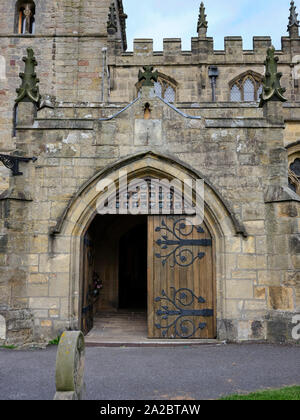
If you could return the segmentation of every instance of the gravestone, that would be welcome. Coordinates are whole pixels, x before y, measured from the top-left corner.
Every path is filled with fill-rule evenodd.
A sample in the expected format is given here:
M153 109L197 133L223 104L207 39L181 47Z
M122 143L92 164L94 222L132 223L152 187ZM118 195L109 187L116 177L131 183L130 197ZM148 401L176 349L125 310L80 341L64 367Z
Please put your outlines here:
M5 319L1 314L0 317L0 344L2 340L4 342L6 339L6 323Z
M57 351L56 366L56 393L53 400L83 400L85 390L84 377L85 347L84 337L81 331L66 331L61 336Z

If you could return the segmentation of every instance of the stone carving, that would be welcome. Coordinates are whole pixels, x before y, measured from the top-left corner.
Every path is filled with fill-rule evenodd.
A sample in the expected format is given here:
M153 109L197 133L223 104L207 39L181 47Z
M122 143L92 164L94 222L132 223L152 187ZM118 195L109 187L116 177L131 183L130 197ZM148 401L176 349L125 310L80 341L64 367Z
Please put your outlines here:
M298 13L296 13L296 7L294 3L294 1L291 1L290 13L289 20L288 29L289 31L291 27L295 25L295 26L299 27Z
M204 4L205 3L201 2L200 8L198 21L197 30L199 37L206 37L207 30L208 26L208 23L206 19L207 15L205 13L205 9Z
M54 109L55 105L55 97L52 96L48 94L46 94L41 96L39 109L48 108Z
M56 362L56 392L54 400L82 400L85 392L84 376L85 346L84 337L81 331L66 331L61 336L58 348Z
M277 71L277 64L279 60L278 57L275 57L275 49L273 46L267 50L267 57L265 63L266 69L265 76L263 80L263 91L260 97L261 98L260 103L261 108L266 102L271 101L276 101L285 102L286 98L283 95L286 89L281 87L280 82L282 75L283 74Z
M109 10L110 10L108 16L107 28L108 34L112 35L116 33L117 31L117 20L116 9L114 3L111 3Z
M35 72L35 67L37 66L37 62L34 56L34 52L33 52L32 48L27 48L27 57L23 57L23 61L25 62L25 72L19 74L20 78L22 79L22 83L21 87L16 90L18 96L15 103L26 102L32 102L38 106L41 98L38 85L39 81Z
M153 66L143 66L144 74L140 69L138 77L139 78L139 82L143 81L143 86L147 86L151 87L155 86L153 82L157 82L158 80L158 73L157 71L153 72L154 68Z

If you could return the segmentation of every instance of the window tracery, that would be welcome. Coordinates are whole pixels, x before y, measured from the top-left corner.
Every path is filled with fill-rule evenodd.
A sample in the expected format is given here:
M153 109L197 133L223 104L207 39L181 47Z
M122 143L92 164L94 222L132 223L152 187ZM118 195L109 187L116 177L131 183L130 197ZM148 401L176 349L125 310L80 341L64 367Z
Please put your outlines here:
M257 73L251 71L247 71L249 72L244 73L233 80L230 84L230 102L255 102L259 101L262 90L262 81L263 77Z
M176 100L176 91L177 83L169 77L164 75L160 73L158 73L158 81L154 82L154 86L155 94L169 103L174 103ZM139 95L142 84L140 81L137 85L138 95Z

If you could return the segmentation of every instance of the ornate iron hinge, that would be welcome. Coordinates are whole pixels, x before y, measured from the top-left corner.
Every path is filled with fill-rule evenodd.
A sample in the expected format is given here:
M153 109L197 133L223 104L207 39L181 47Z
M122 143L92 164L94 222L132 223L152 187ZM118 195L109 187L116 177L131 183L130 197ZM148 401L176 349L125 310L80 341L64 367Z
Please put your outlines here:
M197 259L201 259L205 257L205 252L194 252L193 247L212 247L212 239L197 239L187 238L193 234L194 229L200 234L205 232L201 226L194 226L191 221L188 226L185 217L176 220L172 220L173 225L170 229L163 219L160 226L156 227L155 232L167 231L163 236L155 242L163 250L172 249L168 254L155 253L156 258L160 258L162 261L162 265L166 264L168 259L172 260L169 267L173 268L177 265L184 267L188 267L194 263ZM190 228L186 233L185 229L188 227ZM169 238L170 233L173 238ZM184 235L184 238L180 237Z
M174 338L178 337L181 338L190 338L194 336L197 330L202 330L207 327L207 323L196 321L194 317L213 317L214 313L213 309L194 309L194 303L204 304L207 301L201 296L197 297L191 289L183 288L176 290L175 287L171 287L172 294L170 298L164 290L162 292L162 296L154 298L154 302L161 302L161 307L156 311L156 315L161 318L160 323L156 323L155 327L161 331L164 338L169 334Z
M31 161L34 162L38 159L35 157L28 158L24 157L20 157L2 154L0 154L0 160L6 167L12 171L13 176L18 176L23 175L23 173L19 171L19 162L23 162L27 163Z

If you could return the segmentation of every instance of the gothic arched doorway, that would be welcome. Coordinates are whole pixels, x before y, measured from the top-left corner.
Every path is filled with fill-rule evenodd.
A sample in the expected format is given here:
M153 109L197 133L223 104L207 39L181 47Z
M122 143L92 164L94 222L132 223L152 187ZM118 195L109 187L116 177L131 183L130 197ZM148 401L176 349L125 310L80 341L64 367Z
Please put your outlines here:
M94 318L107 317L114 313L130 312L131 316L145 312L148 320L148 338L215 338L216 334L214 265L212 236L204 223L200 226L189 224L194 218L180 215L147 215L141 216L119 215L97 215L93 221L84 237L83 266L83 276L82 329L86 334L92 329Z
M114 215L98 216L97 207L97 201L104 195L99 191L98 184L108 179L114 183L118 189L120 178L120 173L126 171L129 182L138 178L146 179L151 177L159 179L178 180L183 183L188 179L192 180L203 179L203 176L183 163L173 158L161 156L151 152L146 152L126 159L104 169L85 184L72 199L64 211L52 232L54 240L52 245L55 252L55 260L65 259L66 251L70 256L70 264L64 268L70 272L69 303L67 315L68 325L75 329L82 327L82 310L85 306L83 289L84 277L83 262L92 256L93 252L89 256L89 250L84 248L84 243L87 235L96 218L108 221L120 216ZM227 317L225 300L226 276L226 263L230 264L230 240L239 235L248 236L244 226L235 218L234 213L215 188L210 185L209 181L205 180L204 190L205 196L203 233L196 229L191 233L178 239L181 244L186 240L211 240L212 247L204 246L204 250L191 246L197 253L210 253L212 273L211 285L213 291L214 303L213 324L217 319L221 321ZM166 286L167 290L160 288L156 294L151 295L149 285L153 288L150 278L154 279L158 285L159 274L149 275L149 256L152 251L152 259L156 261L155 268L152 264L154 274L157 268L164 269L167 263L163 264L163 259L156 256L166 251L170 244L163 244L163 240L172 241L170 234L166 240L161 229L163 220L157 220L153 228L149 230L149 220L159 216L151 216L150 212L145 216L148 220L148 311L151 307L153 313L160 313L162 321L167 321L163 311L167 310L162 298L174 298L174 292L179 292L175 298L188 301L180 308L190 310L209 310L213 307L206 303L204 292L201 297L194 293L194 308L187 308L187 302L191 300L187 295L191 289L190 276L186 276L186 284L173 285L166 280ZM186 272L184 268L177 264L180 275L184 280ZM178 274L175 269L174 276L167 274L166 279L178 278ZM148 320L159 325L153 316L148 314ZM185 334L189 333L187 325L183 322L182 327ZM125 215L126 223L132 220L131 216ZM205 320L200 319L198 326L202 327ZM179 253L184 263L187 256ZM166 225L171 226L171 220L165 220ZM189 269L193 270L196 265L192 264ZM110 302L114 302L114 297L112 293ZM204 264L205 259L201 257L201 263ZM165 330L160 328L161 333ZM115 269L118 270L118 264Z

